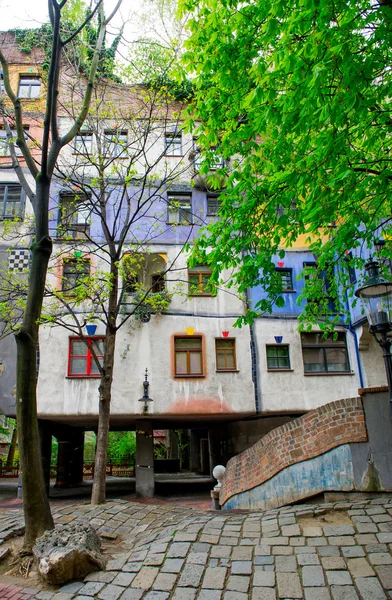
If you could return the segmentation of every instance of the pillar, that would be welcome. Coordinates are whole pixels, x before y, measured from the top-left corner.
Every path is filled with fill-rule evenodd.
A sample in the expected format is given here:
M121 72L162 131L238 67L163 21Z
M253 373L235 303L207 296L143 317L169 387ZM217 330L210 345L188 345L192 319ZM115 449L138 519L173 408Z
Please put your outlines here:
M84 447L84 431L79 429L75 429L72 433L71 446L72 446L71 450L69 470L69 482L71 486L73 486L81 484L83 480L83 469Z
M220 465L220 438L218 429L209 429L208 432L209 457L210 474L212 477L212 472L215 466Z
M191 430L190 441L190 470L193 472L201 472L201 468L200 445L200 436L198 430Z
M154 496L155 485L154 474L154 463L153 440L153 429L151 421L145 420L138 420L136 423L136 467L135 471L136 481L136 497L149 498Z
M59 435L58 440L58 450L57 467L56 480L55 487L70 487L70 463L72 448L72 442L68 439L62 439Z
M52 434L50 424L45 422L46 421L39 420L38 425L39 429L40 447L41 457L45 488L47 496L49 496L50 482L51 451L52 447Z

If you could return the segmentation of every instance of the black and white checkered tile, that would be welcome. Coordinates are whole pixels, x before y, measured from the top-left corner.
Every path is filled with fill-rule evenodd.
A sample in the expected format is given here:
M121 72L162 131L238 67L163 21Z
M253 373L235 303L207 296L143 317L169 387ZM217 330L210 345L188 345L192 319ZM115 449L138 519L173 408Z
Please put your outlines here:
M9 270L15 272L22 272L28 269L30 264L30 256L31 254L30 249L24 248L15 248L10 251L8 255L8 262Z

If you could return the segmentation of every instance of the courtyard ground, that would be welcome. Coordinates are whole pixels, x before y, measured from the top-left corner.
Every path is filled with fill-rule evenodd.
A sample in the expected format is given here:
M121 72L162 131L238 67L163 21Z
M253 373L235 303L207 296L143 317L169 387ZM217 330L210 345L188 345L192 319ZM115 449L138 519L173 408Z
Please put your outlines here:
M218 512L180 506L136 503L124 499L109 501L104 506L94 507L86 503L53 503L52 507L56 523L66 523L79 519L90 522L100 534L109 534L113 541L103 540L108 560L105 570L88 575L84 581L73 582L60 588L53 588L37 583L37 578L17 579L3 575L0 581L0 598L10 600L145 600L271 600L284 599L325 600L380 600L392 597L392 499L385 497L365 501L289 506L270 511ZM19 531L23 526L23 514L20 508L0 509L0 538Z

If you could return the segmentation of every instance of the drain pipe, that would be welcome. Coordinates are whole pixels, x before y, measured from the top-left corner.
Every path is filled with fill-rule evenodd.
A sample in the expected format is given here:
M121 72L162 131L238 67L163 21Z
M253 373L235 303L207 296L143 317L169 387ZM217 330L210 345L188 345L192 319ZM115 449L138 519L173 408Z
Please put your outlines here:
M254 324L249 324L250 336L251 365L252 373L252 381L254 386L255 404L256 413L261 413L261 406L260 395L261 391L260 386L260 381L258 369L259 365L257 344L256 335ZM246 302L246 306L249 307L250 303L249 289L246 289L245 294Z

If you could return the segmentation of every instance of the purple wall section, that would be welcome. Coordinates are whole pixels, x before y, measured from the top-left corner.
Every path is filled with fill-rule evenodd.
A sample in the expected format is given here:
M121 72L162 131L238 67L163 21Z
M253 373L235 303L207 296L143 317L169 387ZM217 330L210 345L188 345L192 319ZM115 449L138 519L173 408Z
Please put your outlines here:
M206 193L189 186L181 186L177 184L166 190L150 188L143 193L135 187L129 187L127 191L128 195L131 200L132 210L136 215L128 236L129 243L136 239L147 243L166 244L181 244L195 239L200 228L209 222L210 217L206 218L207 208L207 198ZM175 226L168 224L168 210L167 191L178 193L182 192L192 194L192 225L179 225ZM126 211L126 202L121 198L122 188L117 189L113 186L108 204L113 206L108 212L108 221L112 230L119 231L124 222ZM59 222L59 203L61 193L67 191L72 194L72 189L68 189L60 183L56 183L52 186L50 206L50 233L54 240L58 235L57 227ZM92 213L90 219L90 234L92 238L99 242L103 241L103 233L98 215ZM142 208L137 211L138 205L142 204Z

